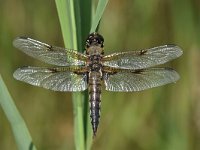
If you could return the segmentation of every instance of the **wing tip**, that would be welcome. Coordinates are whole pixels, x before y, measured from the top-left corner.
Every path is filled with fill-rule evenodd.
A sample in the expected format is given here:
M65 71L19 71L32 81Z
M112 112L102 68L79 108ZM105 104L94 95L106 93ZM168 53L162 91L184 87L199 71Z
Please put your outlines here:
M167 67L165 67L165 69L170 71L173 72L173 76L171 78L172 82L176 83L176 80L177 82L180 78L180 76L173 68Z
M182 48L174 44L167 44L166 47L175 49L177 53L177 57L181 56L183 53L183 52Z
M16 37L13 41L13 46L17 48L18 48L18 44L20 40L27 40L29 38L24 36L23 36L20 36Z
M19 80L19 76L20 68L18 68L18 69L14 71L13 76L16 80Z
M30 67L28 66L23 66L19 68L14 71L13 76L16 80L20 80L21 76L20 73L25 69Z

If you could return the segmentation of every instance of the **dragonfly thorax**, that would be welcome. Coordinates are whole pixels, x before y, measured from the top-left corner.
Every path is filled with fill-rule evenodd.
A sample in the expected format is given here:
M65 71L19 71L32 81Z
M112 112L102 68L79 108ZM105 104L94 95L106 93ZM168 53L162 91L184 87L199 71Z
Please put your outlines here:
M92 64L90 67L90 70L93 71L100 71L102 67L102 65L100 64L94 63L96 64Z
M102 66L101 62L102 56L103 55L91 55L89 58L88 66L90 69L89 70L93 71L97 71L97 72L101 70Z
M93 46L92 46L86 49L86 54L89 55L103 55L104 51L103 53L103 48L102 48L99 46L95 46L97 45Z

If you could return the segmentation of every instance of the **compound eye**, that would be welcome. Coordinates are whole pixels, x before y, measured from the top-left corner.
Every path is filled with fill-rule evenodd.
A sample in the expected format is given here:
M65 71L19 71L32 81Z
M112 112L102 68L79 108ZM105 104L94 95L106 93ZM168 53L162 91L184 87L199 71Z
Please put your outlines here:
M88 48L90 46L91 42L88 40L86 40L86 47Z

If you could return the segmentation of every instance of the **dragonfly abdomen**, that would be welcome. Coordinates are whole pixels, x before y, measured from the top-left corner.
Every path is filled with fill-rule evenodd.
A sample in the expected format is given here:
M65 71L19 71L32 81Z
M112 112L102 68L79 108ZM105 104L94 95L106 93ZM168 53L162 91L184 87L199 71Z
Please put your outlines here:
M99 122L100 115L100 111L101 95L101 74L100 72L92 71L89 76L89 94L90 110L90 116L93 129L93 133L94 135L96 134Z

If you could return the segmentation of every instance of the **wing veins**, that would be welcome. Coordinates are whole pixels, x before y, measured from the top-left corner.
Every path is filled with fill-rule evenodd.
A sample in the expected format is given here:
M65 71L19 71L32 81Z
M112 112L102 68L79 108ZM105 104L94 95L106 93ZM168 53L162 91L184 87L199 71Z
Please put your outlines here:
M152 68L135 70L129 69L122 69L116 68L116 71L114 68L113 71L115 70L115 72L114 74L108 73L107 74L104 81L106 86L106 90L111 91L127 92L134 91L139 91L167 84L173 82L175 82L180 78L177 72L171 68Z
M87 56L83 54L71 49L67 49L59 47L53 46L47 44L30 38L22 37L18 37L13 41L13 45L17 48L21 50L23 52L32 57L40 60L46 63L60 66L79 65L84 65L87 58Z
M48 68L42 67L44 68L38 67L26 67L20 68L15 71L13 75L15 79L23 81L30 84L38 86L56 91L82 91L86 89L87 89L87 77L85 73L83 71L82 74L78 74L74 73L77 71L77 72L81 70L81 67L73 66L71 67L62 67ZM84 65L82 68L84 69Z
M111 54L103 57L103 65L106 66L118 68L129 69L140 69L152 67L156 65L158 65L163 64L176 58L182 55L182 51L181 48L175 45L162 45L164 46L160 46L148 49L141 50L137 51L133 51L117 53Z

